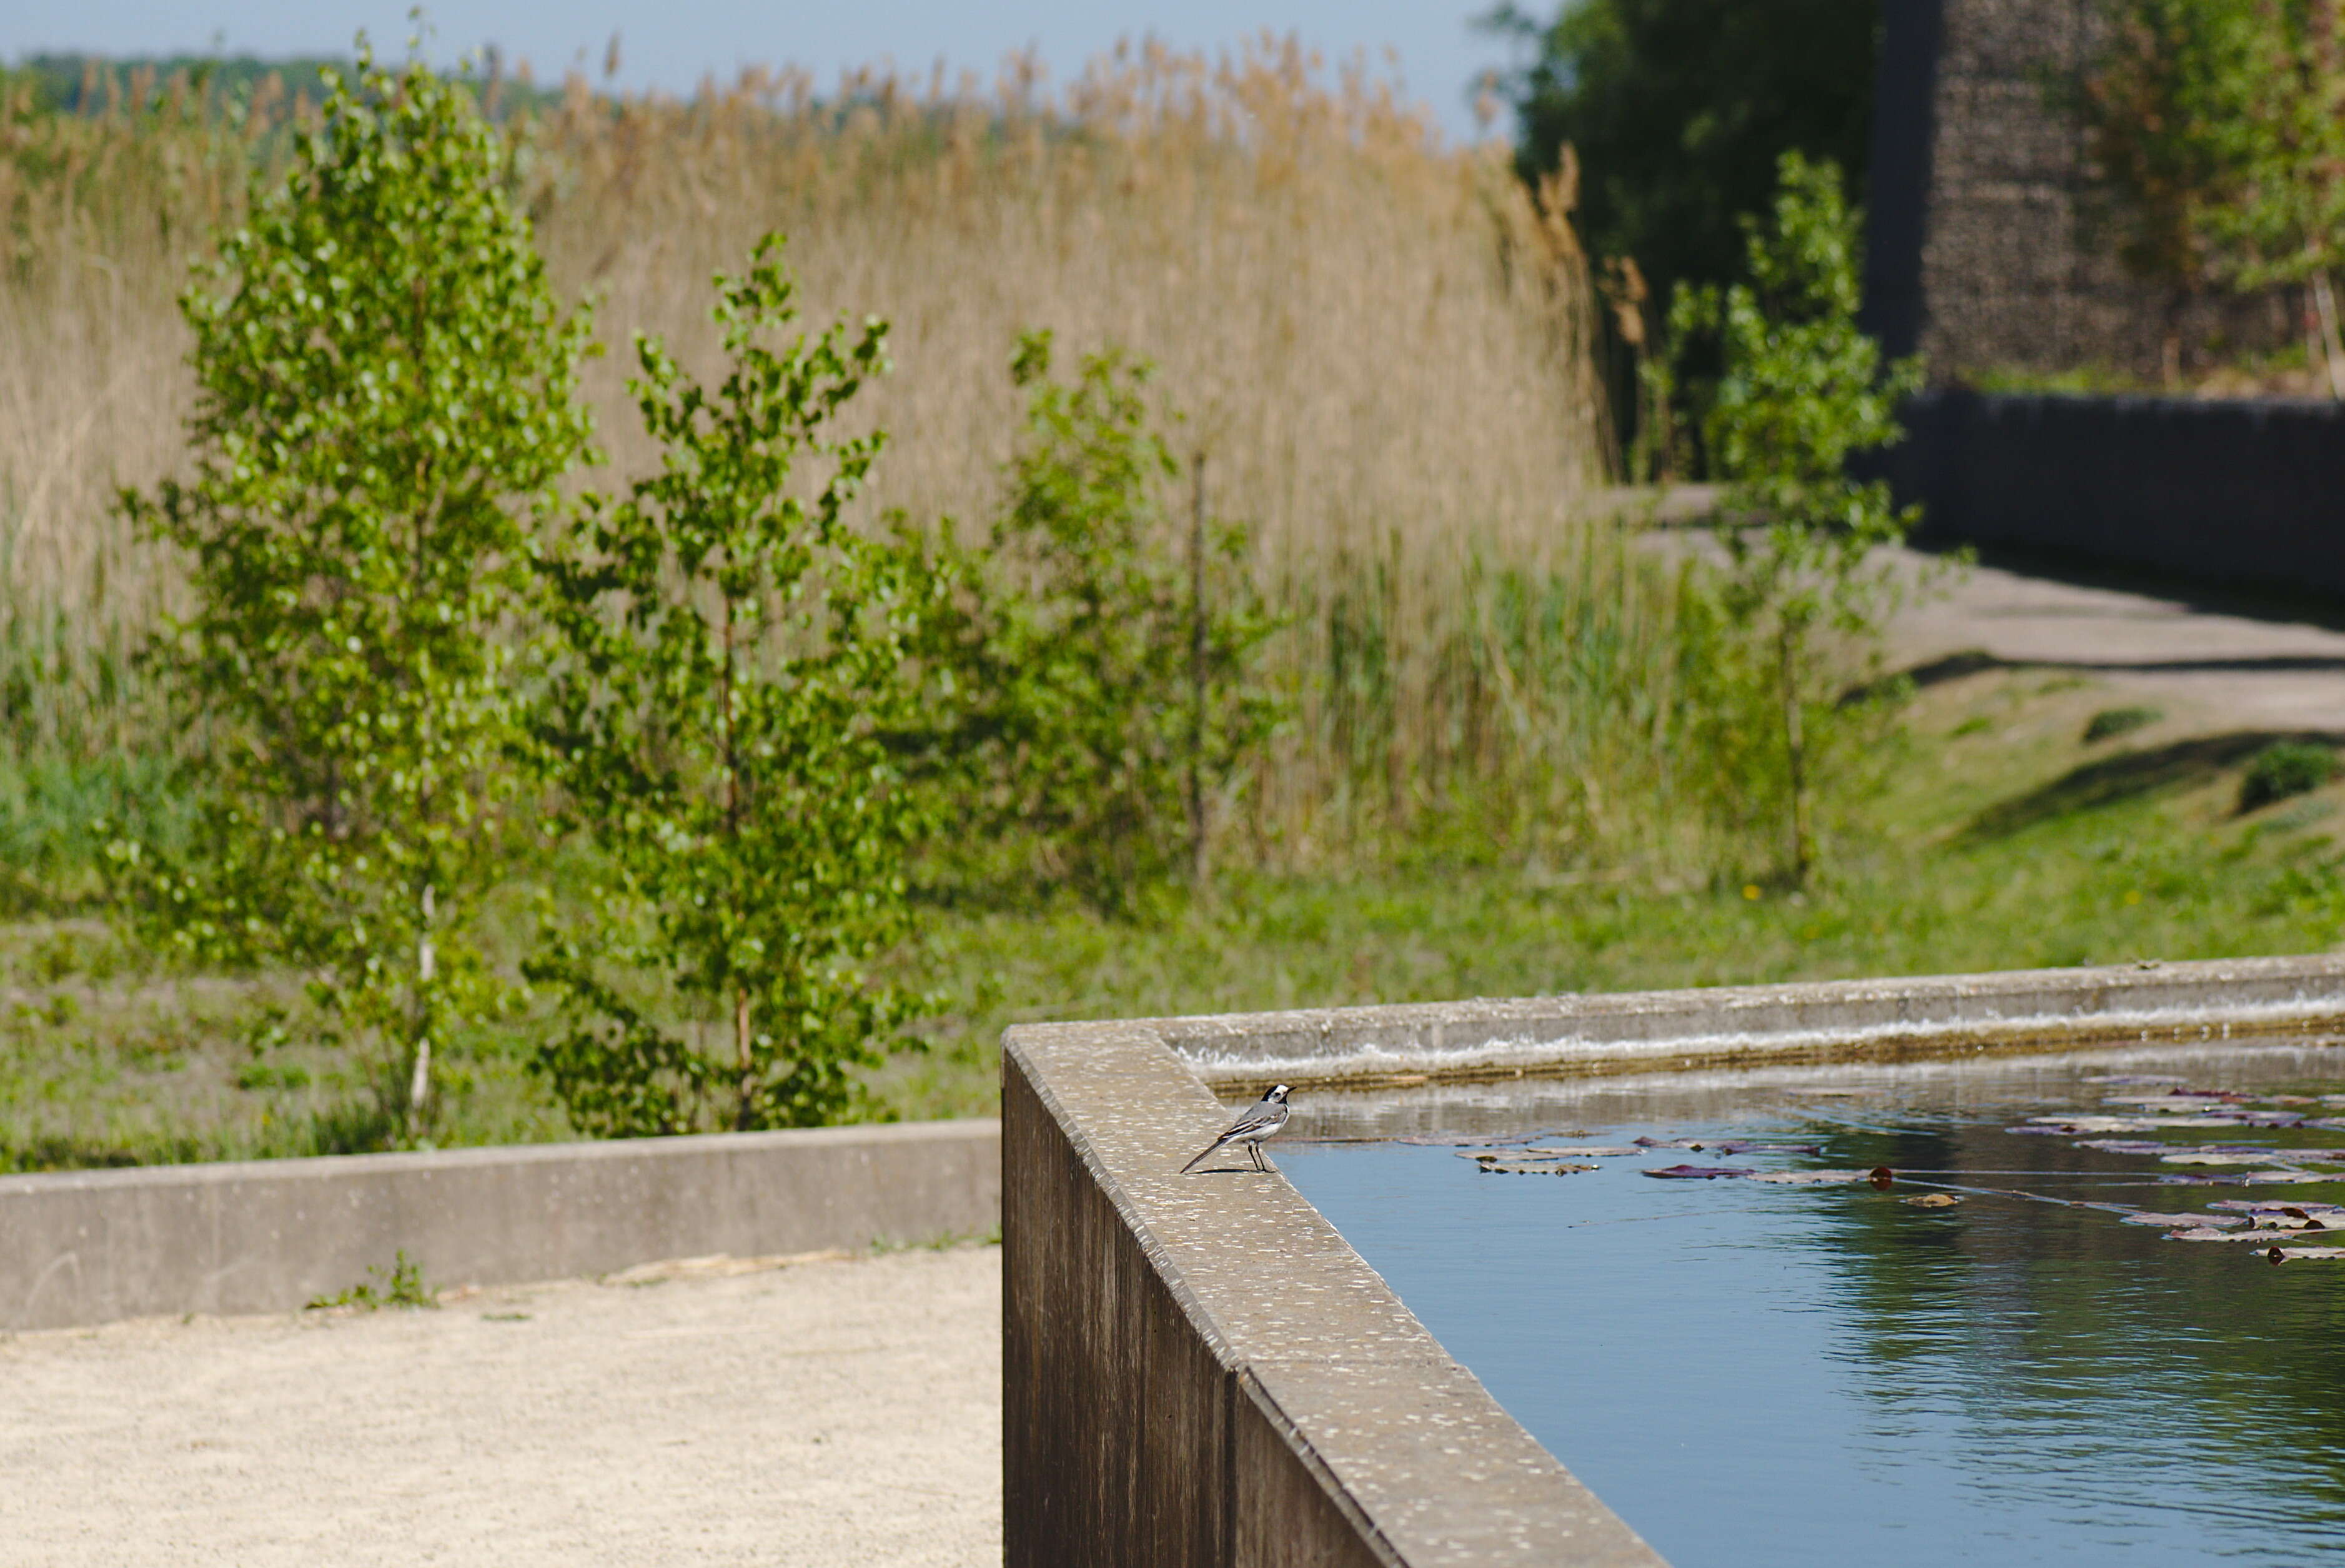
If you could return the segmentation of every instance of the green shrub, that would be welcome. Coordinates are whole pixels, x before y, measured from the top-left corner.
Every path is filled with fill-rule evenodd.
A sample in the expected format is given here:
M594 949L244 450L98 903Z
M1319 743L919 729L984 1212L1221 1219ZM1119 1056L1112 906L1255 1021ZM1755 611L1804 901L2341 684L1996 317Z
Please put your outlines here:
M2330 748L2316 743L2284 741L2267 747L2250 760L2241 779L2238 809L2243 815L2272 803L2318 789L2334 779L2340 771L2338 757Z
M965 760L966 814L974 831L1006 841L1019 879L1071 886L1101 910L1128 911L1142 890L1183 867L1202 874L1208 809L1268 735L1278 708L1251 674L1269 627L1244 566L1248 541L1244 528L1206 517L1196 495L1184 520L1171 496L1180 471L1147 398L1151 365L1117 349L1085 357L1071 384L1053 380L1051 333L1022 336L1011 372L1030 400L1005 501L980 563L962 575L975 604L960 627L956 683L967 704L955 748Z
M2096 743L2160 722L2165 717L2164 709L2152 706L2134 705L2103 709L2094 714L2086 726L2082 738L2086 744Z

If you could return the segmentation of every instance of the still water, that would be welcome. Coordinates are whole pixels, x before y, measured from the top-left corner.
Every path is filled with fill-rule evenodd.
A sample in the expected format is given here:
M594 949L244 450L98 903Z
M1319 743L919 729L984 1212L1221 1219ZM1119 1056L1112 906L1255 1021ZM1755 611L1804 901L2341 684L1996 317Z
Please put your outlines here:
M2345 1258L2269 1261L2269 1244L2167 1239L2181 1224L2129 1224L2122 1211L2203 1217L2205 1233L2303 1221L2240 1206L2345 1204L2345 1048L2295 1044L2211 1051L2101 1053L2013 1064L1828 1071L1295 1100L1300 1138L1275 1149L1283 1170L1503 1405L1679 1568L1761 1568L1769 1564L2289 1564L2345 1561ZM1892 1167L1898 1179L1810 1186L1644 1176L1680 1164L1767 1173ZM2333 1229L2272 1236L2287 1250L2345 1245L2345 1213ZM1544 1152L1579 1172L1507 1174L1483 1166ZM1535 1141L1476 1146L1396 1138L1500 1139L1537 1132ZM1719 1151L1736 1140L1812 1148Z

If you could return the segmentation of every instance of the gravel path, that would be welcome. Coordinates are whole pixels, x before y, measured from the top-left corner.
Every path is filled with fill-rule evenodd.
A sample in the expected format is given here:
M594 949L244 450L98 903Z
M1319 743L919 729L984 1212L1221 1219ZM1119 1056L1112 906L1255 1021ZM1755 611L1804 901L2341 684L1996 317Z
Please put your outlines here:
M567 1282L473 1292L432 1311L325 1312L255 1319L149 1321L0 1338L0 1563L59 1568L462 1563L507 1568L604 1563L953 1565L1000 1563L1000 1249L990 1247L754 1266L708 1261L634 1272L634 1282Z
M2101 678L2125 698L2172 704L2180 729L2345 730L2345 631L2279 613L2265 618L2218 610L2174 597L2035 576L1981 565L1960 575L1942 596L1924 601L1902 616L1891 633L1903 662L1918 663L1959 651L1979 650L2006 663L2071 670Z

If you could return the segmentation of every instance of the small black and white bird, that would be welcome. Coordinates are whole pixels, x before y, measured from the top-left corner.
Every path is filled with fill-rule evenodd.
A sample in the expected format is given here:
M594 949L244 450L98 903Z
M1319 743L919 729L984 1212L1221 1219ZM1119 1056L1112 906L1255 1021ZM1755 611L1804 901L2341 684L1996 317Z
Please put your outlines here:
M1282 1084L1274 1087L1213 1142L1182 1168L1185 1175L1201 1162L1219 1151L1233 1145L1244 1145L1252 1157L1255 1170L1266 1171L1260 1150L1262 1142L1281 1131L1288 1120L1289 1086Z

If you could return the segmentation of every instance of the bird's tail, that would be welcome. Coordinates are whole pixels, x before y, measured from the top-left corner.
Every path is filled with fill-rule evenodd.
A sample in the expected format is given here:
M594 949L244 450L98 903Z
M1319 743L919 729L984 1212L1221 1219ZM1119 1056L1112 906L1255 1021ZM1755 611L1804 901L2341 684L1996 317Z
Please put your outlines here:
M1198 1164L1219 1149L1225 1140L1218 1139L1202 1151L1183 1167L1179 1174L1188 1174Z

